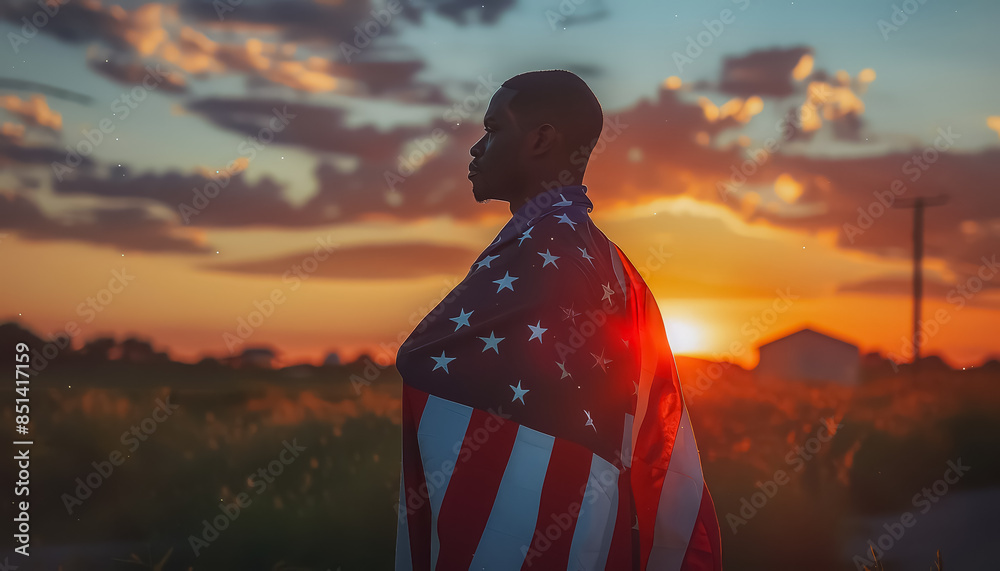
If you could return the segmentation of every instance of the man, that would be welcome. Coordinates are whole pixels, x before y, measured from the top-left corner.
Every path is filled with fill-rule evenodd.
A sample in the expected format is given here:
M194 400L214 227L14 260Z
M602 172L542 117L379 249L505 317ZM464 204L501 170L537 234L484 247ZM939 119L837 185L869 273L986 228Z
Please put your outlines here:
M565 70L527 72L509 79L496 91L484 116L485 136L471 148L470 176L476 201L509 201L512 218L472 266L464 280L420 322L398 351L396 365L403 379L402 456L395 569L496 569L721 570L720 535L661 317L651 293L626 255L595 226L588 214L594 207L581 183L589 157L599 141L604 119L598 100L581 78Z

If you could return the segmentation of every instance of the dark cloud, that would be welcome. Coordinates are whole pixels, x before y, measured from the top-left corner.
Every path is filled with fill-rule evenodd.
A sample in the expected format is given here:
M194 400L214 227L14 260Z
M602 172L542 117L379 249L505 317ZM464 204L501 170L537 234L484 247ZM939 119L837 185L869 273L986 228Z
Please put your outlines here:
M49 16L36 1L29 0L11 0L0 4L0 19L6 20L14 25L13 38L7 38L19 47L21 40L28 41L32 40L24 32L22 19L32 22L36 14L42 14L37 19L46 23L39 28L31 27L28 31L32 29L49 34L63 41L71 43L80 43L101 40L116 48L125 49L129 46L124 37L124 33L127 28L121 18L115 18L111 11L101 7L99 2L82 2L76 1L60 2L55 16Z
M445 105L451 102L438 85L426 84L415 79L416 74L426 67L426 63L420 60L410 59L408 60L357 60L350 63L327 62L325 66L328 73L336 77L349 79L358 83L362 88L355 94L372 97L390 97L403 103L434 105Z
M143 198L164 204L177 214L182 224L212 227L226 227L252 225L298 226L320 223L316 217L303 216L284 199L284 187L265 175L252 185L241 172L228 177L224 171L214 179L198 174L184 174L176 172L130 176L115 176L128 171L115 169L110 176L104 177L95 175L68 177L61 182L53 181L53 189L59 194L82 194L112 198Z
M432 11L461 25L466 25L470 23L477 23L491 25L497 23L504 13L514 7L516 0L498 0L491 2L484 2L480 0L432 0L429 4Z
M754 51L742 56L729 56L724 59L718 88L723 92L742 97L759 96L785 97L794 94L796 86L793 82L792 71L804 55L812 53L812 49L805 46L787 48L776 48Z
M888 276L837 285L837 293L861 293L881 295L896 297L903 296L908 296L912 294L912 278ZM923 281L923 291L925 296L932 298L944 298L954 286L941 281L925 277Z
M232 28L249 25L274 29L288 41L304 41L337 45L341 42L355 43L356 37L360 37L359 47L366 47L365 39L374 36L398 34L397 18L413 24L422 24L425 13L433 13L462 25L478 24L493 25L516 4L514 0L499 0L488 2L477 0L431 0L416 2L409 0L395 0L400 9L395 15L380 5L378 9L370 0L347 0L335 3L318 2L314 0L286 0L277 2L262 0L245 0L231 7L227 3L205 0L182 0L179 12L186 18L208 25ZM360 35L356 27L366 33Z
M313 41L336 45L343 41L352 42L356 33L355 26L363 26L365 22L375 21L371 13L374 7L370 0L347 0L335 3L323 3L312 0L285 0L281 1L247 0L240 2L218 2L207 0L181 0L179 7L182 16L201 25L233 29L246 28L250 25L276 30L287 41ZM405 10L392 18L401 17L412 21L416 16L416 9L405 2ZM389 25L384 28L379 24L379 34L397 34L390 19Z
M88 61L88 67L103 76L127 86L140 85L148 79L157 79L156 83L151 84L158 90L174 93L187 93L187 85L183 76L178 73L160 70L153 74L144 64L137 60L126 60L120 57L113 56L106 59L93 58Z
M831 121L834 138L839 140L846 141L861 142L864 137L864 132L865 122L858 113L853 111L845 114L835 120Z
M0 166L35 165L49 165L54 162L61 162L66 160L67 151L61 150L51 147L21 145L17 138L6 137L0 132ZM93 167L93 162L88 158L81 158L81 164L76 168L89 169Z
M430 126L396 127L383 131L372 126L350 127L345 126L346 110L339 108L291 103L277 99L271 100L216 98L194 100L186 106L189 111L201 115L215 125L252 137L260 136L264 141L273 134L272 143L297 146L308 150L334 152L356 156L363 160L385 160L396 155L404 141L416 137L427 136L436 127L445 126L442 119ZM262 129L268 133L261 136Z
M555 11L550 12L546 12L547 18L552 26L563 28L567 28L573 26L588 24L604 20L610 16L610 11L602 6L585 13L581 10L572 13L567 16L563 16ZM562 1L559 6L563 6Z
M372 244L336 247L327 260L319 261L316 270L310 273L302 269L301 273L311 278L316 277L332 279L408 279L439 275L463 275L468 271L478 255L479 251L462 247L424 242L407 242L403 243ZM301 253L263 260L237 263L209 265L205 268L218 271L278 276L291 275L301 268L305 259L314 256L314 250L308 250Z
M923 300L947 301L955 304L957 299L962 299L966 304L984 307L992 307L996 305L980 298L976 294L983 290L995 290L1000 289L1000 276L996 276L994 280L983 280L974 274L969 276L965 276L952 283L942 281L924 276L922 290ZM888 276L856 282L841 284L837 287L837 293L856 293L903 297L912 296L913 291L912 278ZM979 279L970 284L968 280L975 277Z
M208 253L208 248L187 237L177 235L171 222L153 216L147 209L135 207L115 209L109 208L77 209L57 220L48 217L31 198L18 193L0 192L0 229L16 231L21 239L37 241L67 240L112 247L130 251L198 253Z
M776 155L761 167L748 184L767 184L785 172L803 185L803 193L797 203L822 205L822 213L803 217L789 217L761 210L758 215L783 226L813 232L834 229L839 231L839 246L890 256L905 257L912 251L911 238L913 210L884 206L882 201L895 206L896 199L943 195L949 196L948 204L925 209L925 255L946 259L957 274L972 274L981 263L981 256L1000 251L1000 193L987 191L982 182L1000 178L1000 149L987 149L976 152L939 151L930 146L872 157L834 158ZM940 133L937 140L943 147L948 138ZM952 142L962 134L951 132ZM898 178L897 193L891 187ZM932 163L925 157L936 157Z
M87 95L43 83L12 78L0 78L0 88L15 90L30 91L41 93L56 98L88 105L93 102L93 98Z
M620 112L605 111L605 124L601 135L605 144L596 147L586 172L585 183L597 189L594 193L596 200L638 202L656 195L674 195L689 192L691 179L711 180L728 172L729 164L739 164L742 150L736 146L716 147L710 143L721 131L741 125L734 117L709 121L701 106L682 101L677 91L660 88L656 100L642 99L633 107Z

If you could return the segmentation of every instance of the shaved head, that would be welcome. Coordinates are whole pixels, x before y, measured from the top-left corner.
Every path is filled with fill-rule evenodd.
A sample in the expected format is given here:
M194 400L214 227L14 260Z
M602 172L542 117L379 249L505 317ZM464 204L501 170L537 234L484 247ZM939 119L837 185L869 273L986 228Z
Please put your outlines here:
M588 157L601 133L603 125L603 111L597 98L587 84L574 73L563 70L546 70L522 73L505 81L501 86L516 91L509 103L509 107L520 129L527 131L546 123L550 124L564 136L568 154L585 147L584 156Z

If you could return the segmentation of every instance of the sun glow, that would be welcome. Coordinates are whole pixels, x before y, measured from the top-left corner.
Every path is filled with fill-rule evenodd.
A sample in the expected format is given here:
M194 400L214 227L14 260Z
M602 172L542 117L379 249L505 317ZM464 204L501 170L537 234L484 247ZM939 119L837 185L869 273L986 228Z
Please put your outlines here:
M705 337L703 329L700 325L687 319L665 318L664 324L671 349L674 354L687 354L704 350L704 345Z

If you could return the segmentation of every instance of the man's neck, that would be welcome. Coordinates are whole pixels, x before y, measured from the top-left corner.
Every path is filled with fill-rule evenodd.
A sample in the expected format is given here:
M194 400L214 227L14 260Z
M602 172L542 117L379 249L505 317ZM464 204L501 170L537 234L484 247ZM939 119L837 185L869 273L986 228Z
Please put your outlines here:
M529 196L518 196L517 198L513 198L509 201L510 211L512 216L516 214L520 208L540 194L547 191L541 183L537 183L533 188L543 188ZM574 186L581 186L583 182L575 181L570 182L570 183L556 187L552 187L552 190L556 190L559 188Z

